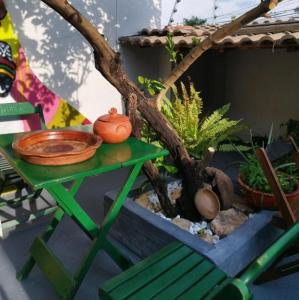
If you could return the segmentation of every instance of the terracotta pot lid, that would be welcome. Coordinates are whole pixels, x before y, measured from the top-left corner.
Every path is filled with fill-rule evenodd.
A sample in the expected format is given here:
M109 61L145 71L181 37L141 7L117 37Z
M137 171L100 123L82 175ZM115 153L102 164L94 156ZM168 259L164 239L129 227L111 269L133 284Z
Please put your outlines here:
M112 122L110 123L119 122L125 122L129 121L129 117L125 115L117 113L117 109L113 107L109 110L109 114L104 115L99 117L98 120L104 122Z

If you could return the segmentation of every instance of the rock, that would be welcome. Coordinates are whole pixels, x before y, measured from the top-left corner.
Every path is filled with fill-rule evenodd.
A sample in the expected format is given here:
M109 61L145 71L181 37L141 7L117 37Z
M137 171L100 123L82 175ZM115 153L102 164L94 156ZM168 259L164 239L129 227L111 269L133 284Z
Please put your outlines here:
M174 218L172 221L172 223L176 224L178 226L182 229L188 231L189 231L190 228L192 224L192 222L186 219L182 218Z
M177 200L181 197L182 192L182 188L178 188L174 189L173 191L171 191L170 195L170 199L172 204L175 205Z
M203 232L199 234L199 237L203 240L209 243L209 244L213 244L214 242L213 235L211 235L205 232Z
M232 232L242 224L246 222L248 218L245 214L233 208L223 211L221 211L217 216L210 224L210 226L213 231L216 235L223 236L229 235Z
M145 208L154 212L157 212L161 211L161 206L159 202L154 195L156 195L152 192L148 192L141 195L137 198L135 200L136 203Z
M197 235L199 231L201 231L207 228L207 223L206 221L202 221L198 223L195 223L193 221L189 230L190 233L194 235L196 234Z
M218 235L213 235L212 231L208 229L203 229L198 232L198 236L205 241L211 244L215 244L219 242L220 239Z
M246 214L251 214L255 212L254 208L249 204L245 197L241 197L236 195L232 204L233 208Z
M176 205L177 200L181 197L182 191L182 184L181 180L177 180L170 182L167 186L167 188L168 196L171 201L172 205Z

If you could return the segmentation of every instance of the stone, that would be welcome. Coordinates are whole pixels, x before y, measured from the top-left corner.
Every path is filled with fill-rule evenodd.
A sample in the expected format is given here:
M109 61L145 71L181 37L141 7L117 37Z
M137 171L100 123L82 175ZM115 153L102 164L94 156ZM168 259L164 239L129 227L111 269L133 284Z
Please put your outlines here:
M210 234L205 231L197 235L200 237L200 238L210 244L213 244L214 242L213 235Z
M210 223L210 227L216 235L221 236L226 236L233 232L233 231L248 220L248 217L243 213L233 208L226 210L220 212L214 220Z
M246 214L246 215L254 213L255 211L254 207L251 206L248 202L245 197L241 197L236 195L236 197L234 199L232 204L233 208Z
M148 192L141 195L137 198L135 200L136 203L145 208L154 212L158 212L161 211L161 206L159 202L154 195L156 195L152 192Z
M172 204L175 205L177 200L181 197L182 192L182 188L176 188L172 191L171 191L170 195L170 199Z
M192 222L186 219L182 218L175 218L172 220L172 224L173 223L178 226L182 229L188 231L189 231L192 224Z

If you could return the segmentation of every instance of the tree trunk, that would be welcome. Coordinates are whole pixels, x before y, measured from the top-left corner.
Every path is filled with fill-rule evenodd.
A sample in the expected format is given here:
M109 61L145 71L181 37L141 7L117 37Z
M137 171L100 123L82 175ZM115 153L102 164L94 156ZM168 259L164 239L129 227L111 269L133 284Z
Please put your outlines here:
M175 207L171 203L170 199L168 198L167 187L165 181L161 177L158 170L152 162L149 161L144 164L143 170L154 188L157 194L162 208L165 213L168 217L174 218L177 214ZM132 96L128 99L126 109L127 107L127 113L130 118L132 125L133 131L133 135L139 139L141 139L141 130L143 125L143 121L137 109L137 104L138 104L136 96Z
M175 163L182 175L183 179L183 196L180 202L187 218L194 208L193 201L194 195L198 188L202 187L205 175L202 162L191 159L181 140L175 131L157 108L155 103L146 97L142 91L130 80L124 71L120 62L119 54L114 51L93 25L72 6L65 0L41 0L51 7L63 17L68 22L74 26L86 39L90 44L94 50L95 66L101 73L123 96L126 101L129 99L136 99L138 110L154 130L158 133L161 140L168 148L173 158ZM190 52L183 60L174 71L167 82L167 90L170 82L174 82L195 60L201 53L213 45L215 41L238 29L243 25L253 20L262 14L268 11L270 0L265 0L256 8L247 13L230 24L218 30L212 36L201 43ZM161 201L168 201L166 198ZM164 188L163 194L166 193Z

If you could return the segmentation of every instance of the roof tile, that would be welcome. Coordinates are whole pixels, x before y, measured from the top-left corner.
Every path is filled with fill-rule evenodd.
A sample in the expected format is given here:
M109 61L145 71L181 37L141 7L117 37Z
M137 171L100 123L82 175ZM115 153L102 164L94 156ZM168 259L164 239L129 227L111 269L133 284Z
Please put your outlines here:
M255 47L259 47L263 45L285 47L291 44L295 46L299 47L299 21L280 22L257 24L252 23L251 25L244 27L232 35L230 35L219 41L215 44L214 48L239 47L248 46ZM140 35L123 37L119 39L122 44L145 47L143 46L158 46L165 45L167 41L166 37L168 33L172 33L174 42L176 46L192 47L194 43L194 37L203 39L214 33L219 27L218 25L203 25L199 26L168 26L161 29L145 29L141 30Z

